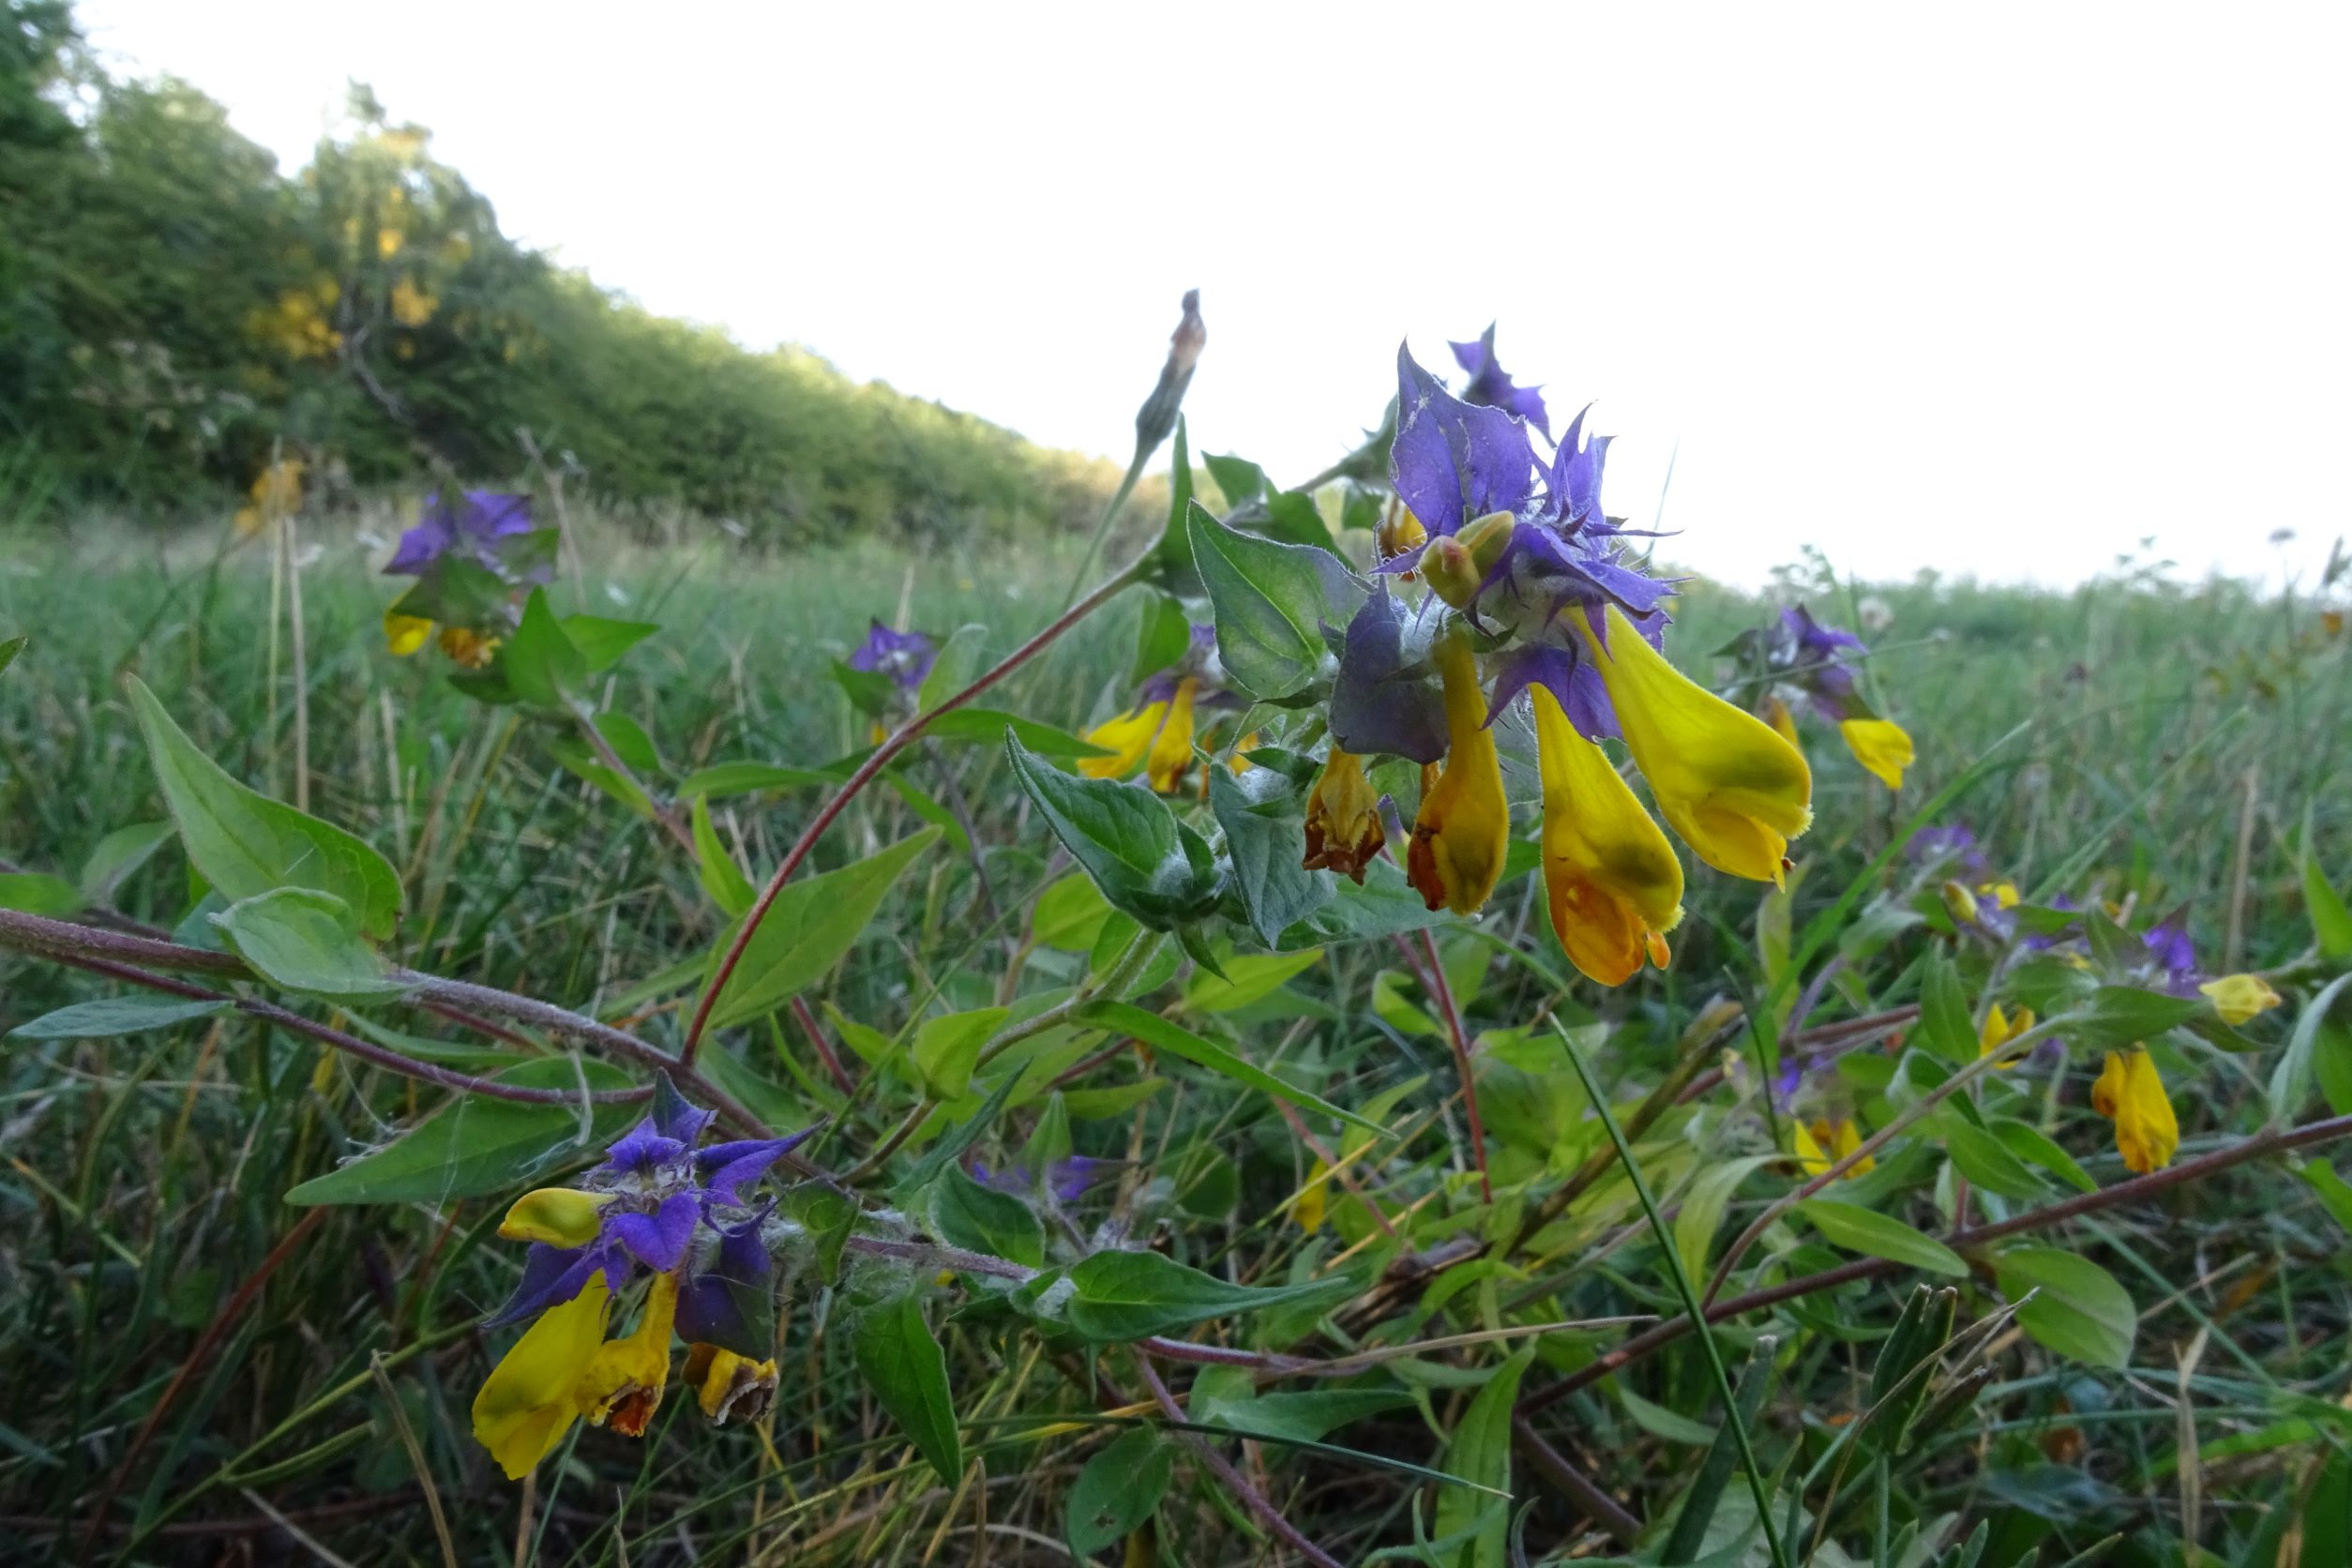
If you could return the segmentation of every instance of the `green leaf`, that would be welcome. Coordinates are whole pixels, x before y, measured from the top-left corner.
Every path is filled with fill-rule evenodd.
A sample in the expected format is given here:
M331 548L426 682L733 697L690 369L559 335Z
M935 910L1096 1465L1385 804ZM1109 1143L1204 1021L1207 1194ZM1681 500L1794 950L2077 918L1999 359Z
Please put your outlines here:
M1952 1277L1966 1277L1966 1264L1949 1247L1901 1221L1849 1203L1814 1198L1794 1205L1832 1244L1852 1251L1881 1258Z
M586 744L567 738L550 746L550 752L563 767L638 816L650 822L657 816L653 801L642 787L628 775L599 761Z
M1100 999L1083 1005L1072 1016L1075 1021L1139 1039L1148 1045L1285 1101L1386 1137L1386 1129L1359 1115L1292 1086L1182 1026L1128 1003Z
M817 1281L828 1287L839 1283L840 1257L861 1214L857 1202L849 1193L825 1183L813 1181L797 1184L787 1190L781 1205L784 1214L804 1228L812 1242Z
M1617 1395L1632 1420L1645 1431L1668 1441L1696 1446L1711 1444L1718 1435L1719 1428L1693 1419L1640 1396L1621 1380L1615 1380Z
M1069 1494L1064 1530L1073 1557L1082 1565L1093 1554L1113 1547L1144 1524L1153 1514L1169 1483L1175 1449L1155 1428L1138 1425L1093 1455L1081 1470Z
M1422 896L1410 887L1401 867L1384 859L1370 866L1362 887L1345 879L1335 879L1333 897L1284 931L1274 946L1284 951L1330 943L1388 937L1419 930L1459 926L1459 918L1444 911L1430 912Z
M957 628L939 644L932 663L915 695L915 711L928 711L968 687L982 670L982 663L990 633L987 625L970 622ZM993 730L982 738L992 741L997 737Z
M501 650L501 669L509 688L519 700L545 708L566 708L584 687L590 672L587 659L550 608L544 588L534 588L527 599L518 630Z
M2190 1019L2205 1005L2202 1000L2176 997L2133 987L2103 985L2094 991L2087 1018L2068 1032L2087 1045L2113 1047L2146 1042Z
M876 1398L944 1484L953 1485L961 1477L962 1456L943 1352L927 1326L918 1299L911 1293L863 1316L854 1333L854 1360Z
M596 1153L643 1113L642 1106L631 1103L538 1105L463 1095L387 1145L300 1185L287 1194L286 1202L300 1205L420 1202L435 1204L503 1191L528 1182L542 1185L563 1168ZM603 1063L565 1057L535 1060L495 1076L498 1082L524 1088L598 1091L629 1087L626 1076Z
M110 833L95 847L80 873L79 884L84 899L91 905L109 905L122 883L146 862L161 845L173 837L175 829L170 821L137 823Z
M882 777L917 816L939 830L953 850L959 853L969 853L972 849L971 841L961 823L948 807L916 785L902 771L886 770Z
M1046 1231L1034 1210L1015 1195L982 1185L957 1165L949 1165L932 1190L932 1214L940 1238L957 1247L1014 1261L1033 1269L1044 1266Z
M704 796L692 796L691 831L697 853L699 881L722 913L732 919L739 919L757 898L757 891L717 837Z
M894 1190L902 1202L921 1193L942 1175L977 1138L985 1133L1002 1112L1023 1078L1022 1072L1009 1071L972 1115L940 1137Z
M402 993L408 987L389 977L389 967L359 936L352 911L340 898L309 888L286 887L239 900L210 918L234 951L263 976L282 988L347 1003L382 999Z
M1270 488L1268 477L1260 466L1236 455L1204 455L1202 461L1224 499L1226 509L1231 511L1266 495Z
M2340 975L2315 996L2300 1012L2287 1047L2275 1066L2269 1088L2269 1115L2275 1126L2289 1126L2309 1098L2318 1071L2315 1059L2322 1034L2322 1027L2338 1000L2352 984L2352 972Z
M2302 888L2314 939L2323 957L2334 962L2352 957L2352 911L2326 876L2314 851L2309 807L2303 826L2300 875Z
M1194 476L1188 453L1186 422L1180 415L1174 430L1169 475L1170 506L1169 515L1150 559L1153 580L1165 584L1182 585L1183 580L1194 575L1194 564L1185 523L1194 497Z
M1921 1010L1915 1042L1950 1063L1964 1064L1976 1059L1979 1053L1979 1042L1956 967L1947 955L1936 954L1928 957L1921 995Z
M60 917L71 914L83 907L84 898L73 883L53 874L34 872L0 872L0 908L48 917Z
M1091 1255L1071 1269L1066 1276L1076 1290L1062 1306L1063 1319L1074 1333L1099 1342L1127 1342L1212 1319L1234 1315L1335 1289L1331 1280L1285 1287L1260 1288L1233 1285L1153 1252L1104 1251Z
M992 1007L927 1019L916 1031L912 1042L912 1057L927 1093L935 1099L957 1100L966 1094L981 1047L1010 1016L1010 1008Z
M2010 1118L1989 1118L1987 1126L2007 1151L2020 1160L2051 1171L2066 1184L2083 1192L2096 1191L2096 1183L2065 1150L2033 1125Z
M1962 1175L1974 1186L2009 1198L2027 1199L2045 1195L2047 1187L2012 1153L2000 1138L1957 1116L1946 1119L1941 1125L1948 1154Z
M1319 1440L1328 1433L1377 1414L1414 1404L1412 1395L1401 1389L1343 1389L1275 1394L1201 1401L1199 1385L1196 1381L1191 1413L1197 1422L1251 1435L1303 1442Z
M1314 547L1286 544L1236 532L1195 504L1187 514L1186 529L1194 559L1214 611L1220 658L1232 683L1248 695L1267 701L1293 695L1313 683L1328 652L1321 626L1347 624L1359 593L1338 558Z
M1009 730L1029 750L1039 755L1065 759L1079 759L1110 755L1105 749L1060 728L998 710L980 708L960 708L939 715L926 724L925 735L940 739L997 744Z
M1535 1351L1531 1346L1515 1353L1497 1369L1470 1403L1448 1439L1441 1460L1443 1470L1465 1481L1508 1493L1510 1489L1511 1418L1517 1390ZM1446 1487L1438 1496L1434 1530L1440 1539L1469 1533L1470 1537L1446 1568L1506 1568L1511 1505L1488 1495L1460 1487Z
M13 637L0 641L0 671L4 671L10 666L29 642L29 634L19 634Z
M1063 1091L1066 1112L1076 1121L1096 1121L1124 1117L1137 1106L1155 1095L1167 1087L1168 1079L1159 1077L1149 1077L1131 1083L1108 1087L1075 1088Z
M1755 1155L1708 1165L1683 1192L1673 1226L1674 1244L1687 1275L1696 1278L1706 1278L1708 1255L1728 1202L1750 1174L1778 1157L1773 1155Z
M787 884L752 937L713 1009L710 1025L721 1028L766 1014L821 978L852 945L873 917L884 897L914 859L939 840L939 829L924 830L860 862Z
M190 862L212 888L232 903L287 886L313 888L339 898L356 913L359 932L373 942L388 941L393 936L402 900L399 877L384 856L356 837L266 797L237 782L196 747L143 684L129 676L127 684L159 784Z
M1072 952L1090 951L1113 911L1087 873L1074 871L1051 883L1032 906L1032 935L1036 945Z
M693 772L678 785L677 793L681 799L698 796L717 799L766 791L807 788L840 782L832 772L746 761L732 761Z
M892 710L897 699L897 686L891 673L882 670L858 670L837 658L831 663L830 673L857 711L879 719Z
M223 1011L234 1004L226 1000L207 1001L132 994L74 1004L55 1010L9 1030L7 1038L38 1041L105 1039L170 1027Z
M659 752L652 738L633 716L616 710L609 710L594 716L593 726L617 757L630 768L646 775L656 776L665 771Z
M1125 684L1130 688L1141 686L1150 676L1175 664L1188 654L1191 637L1191 621L1182 602L1170 594L1147 589L1149 596L1139 620L1137 648Z
M1322 959L1322 949L1315 948L1289 954L1245 955L1225 959L1223 978L1203 971L1196 972L1184 991L1184 1007L1191 1012L1210 1014L1230 1013L1251 1006Z
M1212 867L1204 867L1205 846L1197 854L1166 804L1142 784L1083 778L1060 772L1031 753L1009 732L1004 743L1013 774L1050 828L1093 880L1108 903L1153 929L1165 931L1214 907L1217 881Z
M600 673L616 664L634 645L661 629L657 624L619 620L577 613L563 617L557 625L566 642L580 655L586 674Z
M2017 1320L2036 1340L2056 1352L2088 1364L2120 1370L2126 1369L2136 1332L2136 1313L2129 1293L2104 1270L2073 1253L2056 1247L2028 1246L2004 1251L1996 1260L1997 1278L2003 1294L2015 1302L2035 1291L2017 1310Z
M2352 1234L2352 1184L2348 1184L2334 1170L2331 1163L2323 1159L2313 1159L2296 1168L2296 1174L2317 1194L2323 1205L2341 1229Z
M1212 807L1225 837L1235 885L1252 927L1270 946L1278 944L1286 931L1317 912L1334 897L1336 878L1329 871L1304 869L1304 802L1297 785L1278 770L1259 766L1239 776L1223 767L1210 770Z

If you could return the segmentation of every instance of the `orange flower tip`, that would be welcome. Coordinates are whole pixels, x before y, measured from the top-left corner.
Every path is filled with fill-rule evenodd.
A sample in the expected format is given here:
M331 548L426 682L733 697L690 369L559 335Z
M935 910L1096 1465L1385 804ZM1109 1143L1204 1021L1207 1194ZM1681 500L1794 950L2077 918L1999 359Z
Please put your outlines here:
M1647 934L1646 943L1648 956L1653 967L1663 971L1670 966L1671 951L1666 936L1660 932L1653 930Z

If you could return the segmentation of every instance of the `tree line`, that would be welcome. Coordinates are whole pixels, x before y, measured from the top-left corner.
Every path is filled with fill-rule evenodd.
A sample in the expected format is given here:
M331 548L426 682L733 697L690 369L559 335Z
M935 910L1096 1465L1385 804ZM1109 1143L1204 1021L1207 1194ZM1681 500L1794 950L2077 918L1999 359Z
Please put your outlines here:
M0 524L95 505L164 520L215 514L287 455L300 458L315 488L392 486L436 475L494 484L519 476L540 454L620 509L674 506L731 520L755 540L782 544L859 531L921 538L989 528L1077 526L1093 517L1119 479L1114 463L1036 446L988 421L849 377L797 345L754 353L716 330L656 316L505 236L490 201L432 154L427 129L393 119L367 88L354 84L344 119L293 175L231 125L223 107L180 80L117 80L90 58L65 0L0 0Z

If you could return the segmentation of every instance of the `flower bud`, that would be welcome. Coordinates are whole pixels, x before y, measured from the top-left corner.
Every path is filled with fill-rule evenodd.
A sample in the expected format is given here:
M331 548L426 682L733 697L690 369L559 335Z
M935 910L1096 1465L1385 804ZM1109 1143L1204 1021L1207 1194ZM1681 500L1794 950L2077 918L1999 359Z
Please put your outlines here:
M2239 972L2207 982L2199 987L2201 993L2210 1000L2217 1013L2224 1022L2234 1027L2241 1025L2263 1012L2281 1005L2282 998L2269 983L2257 975Z
M600 1232L602 1209L612 1201L613 1195L591 1193L575 1189L554 1187L533 1190L515 1202L497 1231L503 1240L535 1242L565 1248L584 1245Z

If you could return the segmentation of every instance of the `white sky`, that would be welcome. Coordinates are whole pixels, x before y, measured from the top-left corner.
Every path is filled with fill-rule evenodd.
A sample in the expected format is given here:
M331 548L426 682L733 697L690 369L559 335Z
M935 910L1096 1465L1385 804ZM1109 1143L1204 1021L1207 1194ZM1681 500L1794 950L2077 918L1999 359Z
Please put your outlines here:
M394 8L315 0L82 0L81 25L115 69L178 73L229 105L234 124L296 168L355 76L495 203L505 230L662 311L722 324L749 346L802 341L847 370L1005 422L1040 442L1123 457L1184 288L1201 287L1211 341L1186 406L1199 448L1239 451L1294 481L1339 456L1380 414L1399 338L1450 371L1444 342L1500 318L1502 362L1565 415L1591 399L1612 448L1609 509L1647 520L1677 444L1667 551L1706 574L1751 583L1810 542L1865 578L1940 571L2068 583L2149 535L2189 573L2312 574L2352 517L2352 7L2121 5L1469 7L1220 5L603 4L408 0Z

